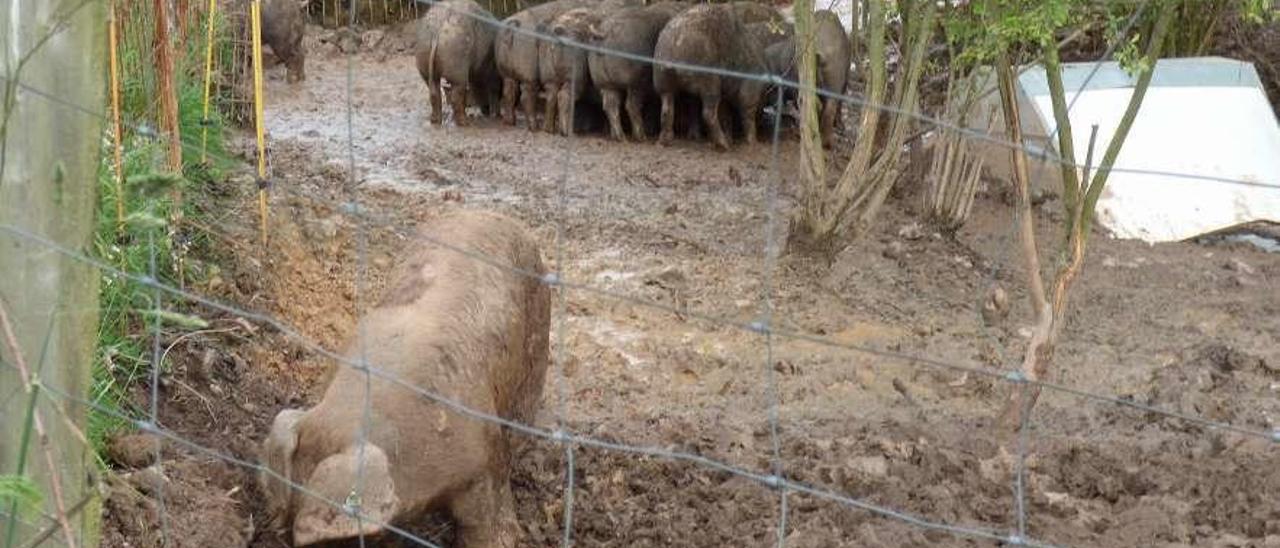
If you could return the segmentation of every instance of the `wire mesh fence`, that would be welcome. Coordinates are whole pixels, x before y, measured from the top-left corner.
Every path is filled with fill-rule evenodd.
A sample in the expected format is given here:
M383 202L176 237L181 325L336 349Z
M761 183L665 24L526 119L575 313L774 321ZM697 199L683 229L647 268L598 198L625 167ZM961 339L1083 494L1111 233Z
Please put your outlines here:
M797 497L808 497L861 511L914 528L946 535L942 545L964 538L1018 546L1056 546L1054 538L1041 538L1032 524L1026 475L1031 424L1024 422L1014 443L1009 485L1013 514L1004 526L971 525L873 502L873 497L852 495L844 489L798 479L809 472L788 464L780 425L782 401L777 360L780 345L800 343L896 362L906 366L980 377L1011 390L1041 389L1083 401L1176 420L1198 427L1190 436L1221 432L1280 446L1280 430L1246 426L1142 402L1120 395L1095 392L1024 375L1020 369L979 366L968 360L935 357L847 342L788 326L775 309L784 206L780 191L785 181L780 141L784 92L799 85L769 74L747 74L719 67L686 65L608 49L533 29L507 27L499 18L479 16L482 22L559 45L699 73L753 81L772 86L773 112L767 177L760 185L759 293L748 318L694 310L616 290L568 274L574 260L566 243L570 185L580 152L574 138L564 139L551 197L553 242L545 251L554 266L549 274L528 271L437 235L404 231L402 220L369 209L358 189L356 156L354 52L348 53L345 114L347 183L341 196L329 200L287 184L271 187L274 195L318 203L347 217L355 246L351 285L356 319L365 317L373 308L371 271L375 270L368 243L373 233L391 233L403 240L416 238L512 276L532 278L554 292L551 359L546 405L553 417L551 426L517 422L407 381L383 364L369 362L362 328L357 328L353 353L340 353L275 315L224 301L166 281L156 265L159 245L152 242L145 270L134 271L62 245L26 228L0 222L0 232L99 269L105 277L140 285L150 290L151 348L147 410L120 409L52 386L40 386L65 406L77 406L124 421L141 431L159 436L165 444L268 476L299 495L332 508L336 520L343 515L415 545L439 546L393 520L380 520L360 501L372 498L362 485L366 459L363 449L377 430L378 403L369 397L372 383L385 383L468 420L498 426L511 435L543 440L563 451L561 524L558 545L576 544L574 508L583 488L574 463L587 450L684 463L747 481L776 501L777 517L768 544L787 545L793 525L792 508ZM364 415L353 444L361 448L357 480L346 499L329 498L282 470L273 469L252 458L223 451L164 426L161 411L163 348L162 320L168 312L188 306L273 330L312 354L363 374L366 389L361 405ZM570 348L566 341L571 292L681 317L741 333L759 345L760 364L753 366L764 403L759 421L767 433L765 466L743 465L697 452L623 441L574 430L566 378ZM447 4L382 0L321 1L308 4L309 12L327 26L383 24L417 16L419 5L448 10ZM226 69L232 117L242 103L243 53L248 44L244 11L230 9L223 12L228 30L215 48L233 59L215 64ZM125 27L122 42L139 44L122 61L124 73L150 74L153 36L147 35L145 2L117 12ZM962 135L964 139L1008 148L1019 146L1003 138L907 110L887 114L914 118L921 124ZM1146 173L1225 184L1280 189L1280 182L1239 180L1195 174L1162 173L1117 166L1112 172ZM208 15L196 1L179 7L179 40L186 40ZM55 91L33 88L17 82L23 93L92 116L102 116L99 107L62 102ZM209 153L196 134L182 133L172 145L187 153ZM815 90L819 94L861 109L885 109L856 96ZM179 543L166 532L165 489L157 489L160 543ZM125 120L129 131L164 144L170 137L154 133L145 121ZM1063 161L1046 157L1044 148L1032 151L1048 164ZM163 471L159 444L152 461ZM146 90L155 84L144 75L139 81ZM52 523L27 523L31 527L53 527ZM143 106L134 111L151 113L155 107Z

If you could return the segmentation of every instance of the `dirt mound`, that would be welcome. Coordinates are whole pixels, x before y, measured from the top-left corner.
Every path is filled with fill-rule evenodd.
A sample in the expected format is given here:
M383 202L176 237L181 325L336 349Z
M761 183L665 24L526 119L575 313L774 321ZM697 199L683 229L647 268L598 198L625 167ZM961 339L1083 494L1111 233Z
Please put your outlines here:
M253 526L236 499L240 490L241 474L227 465L211 466L185 460L165 463L163 468L151 467L111 476L104 511L110 518L104 525L102 546L169 546L185 548L236 548L244 546L253 533Z

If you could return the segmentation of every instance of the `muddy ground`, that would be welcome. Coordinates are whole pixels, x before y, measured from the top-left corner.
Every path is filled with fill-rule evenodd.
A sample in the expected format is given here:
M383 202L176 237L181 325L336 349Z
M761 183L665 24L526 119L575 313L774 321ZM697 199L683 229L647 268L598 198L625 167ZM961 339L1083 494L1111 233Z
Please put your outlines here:
M509 213L534 226L548 262L568 279L601 291L569 290L555 314L563 364L549 378L539 426L564 425L581 436L693 454L766 474L774 466L769 416L775 381L782 470L795 482L934 522L1006 536L1019 528L1011 459L997 448L1018 446L990 427L1010 387L981 373L1009 371L1019 363L1030 318L1011 232L1010 208L994 186L981 193L971 222L955 235L939 234L923 222L912 177L894 193L874 230L830 262L784 254L764 284L769 184L778 184L775 235L784 240L793 187L794 138L781 142L782 178L772 176L768 144L718 153L706 144L682 141L670 147L609 142L597 135L570 140L478 119L469 128L428 127L426 93L400 36L367 37L352 72L354 147L347 144L347 59L329 44L313 44L305 84L286 85L282 66L267 74L267 119L273 172L271 242L265 254L256 247L256 209L249 175L236 176L205 197L217 215L203 230L219 244L196 291L277 318L326 350L340 350L351 334L358 303L371 301L413 224L454 208L489 208ZM1275 429L1280 416L1280 258L1247 245L1146 244L1097 236L1090 241L1086 271L1077 286L1053 381L1083 391L1264 431ZM1280 444L1062 392L1046 391L1032 417L1026 443L1025 534L1044 543L1079 546L1280 546ZM210 331L164 341L173 346L160 400L162 427L219 455L170 442L164 445L164 469L118 467L107 506L106 546L158 546L162 534L175 546L285 546L284 539L267 527L252 472L222 457L256 461L256 448L277 410L314 402L332 363L266 323L207 310ZM581 447L576 450L573 538L582 546L767 546L777 542L781 493L747 478L685 462ZM930 529L811 494L790 492L787 546L992 546L999 542ZM538 440L522 451L514 481L526 547L558 546L563 536L565 461L561 447ZM759 318L765 293L772 297L773 325L835 344L763 336L731 325ZM996 285L1009 291L1012 314L987 326L980 303ZM433 519L410 527L431 540L450 541L449 523ZM1056 202L1036 211L1042 242L1052 242ZM969 374L895 356L927 357L981 370ZM145 467L147 458L131 459L123 442L116 459ZM353 200L370 213L363 222L348 214ZM614 294L664 306L639 306Z

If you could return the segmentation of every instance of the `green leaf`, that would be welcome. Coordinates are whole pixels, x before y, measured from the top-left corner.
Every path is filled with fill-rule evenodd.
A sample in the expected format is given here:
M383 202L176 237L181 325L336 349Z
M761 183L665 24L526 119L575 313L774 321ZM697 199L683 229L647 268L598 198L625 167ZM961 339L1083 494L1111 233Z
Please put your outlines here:
M37 510L43 501L43 495L32 481L27 476L0 475L0 502L5 508L16 504L17 512L21 515L29 515Z
M185 186L185 179L179 174L151 172L134 175L130 175L126 180L127 185L140 196L151 198L159 197L168 191Z
M151 228L162 228L168 225L168 221L164 218L156 215L150 212L144 211L135 211L126 216L126 223L133 227L142 229Z
M163 322L189 329L205 329L209 327L209 322L197 316L185 314L168 310L143 309L136 312L151 318L158 318Z

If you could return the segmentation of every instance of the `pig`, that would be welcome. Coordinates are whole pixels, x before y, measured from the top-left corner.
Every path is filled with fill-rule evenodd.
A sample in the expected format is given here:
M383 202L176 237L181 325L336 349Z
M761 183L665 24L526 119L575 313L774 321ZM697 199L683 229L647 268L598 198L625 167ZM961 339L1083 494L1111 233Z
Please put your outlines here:
M537 129L535 112L539 80L539 39L516 29L534 32L565 11L589 4L589 0L555 0L550 2L527 8L504 20L504 26L497 31L494 47L494 55L498 72L502 80L502 113L506 125L516 125L515 105L518 97L530 131Z
M262 43L269 46L277 59L286 65L286 82L295 83L305 80L305 51L303 44L306 22L305 10L308 0L266 0L261 3L260 19Z
M542 129L548 132L554 132L558 129L563 136L573 133L574 105L591 86L586 49L572 45L563 45L555 41L545 40L539 42L539 78L543 85L547 100ZM592 35L596 33L604 19L617 10L625 7L628 0L608 0L597 4L565 11L538 29L543 33L580 43L588 43Z
M713 141L720 150L728 150L728 141L719 121L719 108L722 97L737 109L748 145L756 141L756 119L766 84L760 80L723 77L703 72L694 72L663 65L663 61L702 66L711 66L756 75L765 73L768 69L761 43L747 31L748 24L782 20L775 10L755 3L742 1L729 4L710 4L697 6L674 16L659 34L655 47L654 56L658 63L654 70L654 87L662 103L660 144L669 144L673 137L675 101L676 93L685 92L700 97L702 118L709 129Z
M849 37L836 14L829 10L818 10L814 15L814 42L816 66L816 84L819 89L834 94L844 94L848 82L852 52ZM766 47L766 56L771 72L791 81L798 81L799 60L795 37L791 36ZM824 147L829 148L833 145L836 126L842 101L831 97L821 97L820 134ZM787 95L794 96L794 88L789 88Z
M518 434L495 423L464 415L392 381L353 367L339 366L318 404L307 410L285 409L276 416L260 450L264 467L306 489L295 489L264 471L258 479L274 527L290 529L296 546L334 542L363 535L378 536L386 523L410 523L437 510L448 512L457 524L460 546L467 548L515 548L519 531L509 479ZM351 363L359 363L361 351L370 367L394 376L401 382L482 413L529 425L540 406L548 358L551 295L539 249L526 226L507 217L489 212L463 212L445 215L428 222L389 277L387 289L359 327L364 341L349 342L345 354ZM331 503L357 505L360 521ZM481 262L457 250L489 257L492 262Z
M624 139L620 110L624 95L634 141L647 141L642 112L645 100L653 93L653 71L650 63L590 51L588 59L591 82L599 90L602 104L609 122L612 139L620 141ZM692 6L689 2L666 2L642 7L630 7L621 9L605 19L591 37L592 43L606 49L626 52L645 57L652 57L659 33L672 17Z
M431 109L430 120L431 124L442 124L443 117L441 80L447 82L451 87L449 94L455 122L458 126L466 126L466 107L469 90L477 95L484 111L489 114L496 110L498 77L493 57L493 46L496 32L493 26L484 22L480 18L492 19L491 14L473 0L443 0L433 7L417 22L416 67L428 87Z

